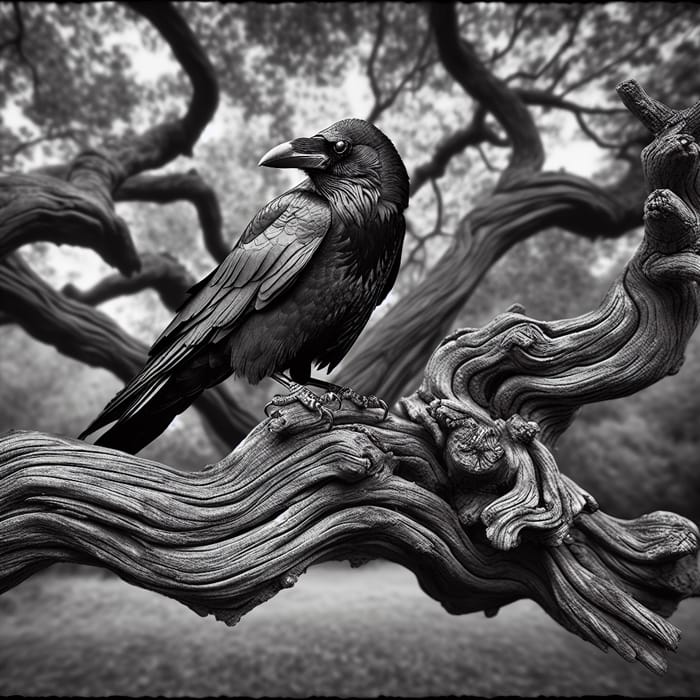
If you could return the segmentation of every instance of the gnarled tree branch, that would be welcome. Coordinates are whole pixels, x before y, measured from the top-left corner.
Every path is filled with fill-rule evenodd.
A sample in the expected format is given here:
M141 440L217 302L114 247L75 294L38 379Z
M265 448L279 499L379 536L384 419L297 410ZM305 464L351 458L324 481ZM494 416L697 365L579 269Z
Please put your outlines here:
M640 213L643 201L642 179L636 166L614 188L602 189L589 180L565 173L536 173L497 191L460 222L448 249L422 282L403 296L381 322L366 330L347 356L337 374L336 381L381 396L389 403L396 401L406 386L417 381L426 358L444 335L485 273L514 244L547 228L559 227L586 237L619 236L641 222Z

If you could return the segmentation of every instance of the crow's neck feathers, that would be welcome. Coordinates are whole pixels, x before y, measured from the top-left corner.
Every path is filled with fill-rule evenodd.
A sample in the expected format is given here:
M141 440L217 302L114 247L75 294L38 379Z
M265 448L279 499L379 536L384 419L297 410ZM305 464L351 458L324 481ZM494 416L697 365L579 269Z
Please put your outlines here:
M323 173L312 178L317 191L328 201L335 219L341 220L346 228L362 228L374 219L380 198L380 192L377 179L373 177L349 177Z

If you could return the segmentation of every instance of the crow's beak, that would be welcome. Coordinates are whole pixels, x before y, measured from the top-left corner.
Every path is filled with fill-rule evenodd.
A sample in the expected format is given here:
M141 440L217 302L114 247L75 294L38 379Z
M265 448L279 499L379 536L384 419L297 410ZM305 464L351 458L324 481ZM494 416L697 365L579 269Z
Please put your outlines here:
M312 138L299 138L292 141L283 143L273 148L262 157L257 165L261 166L284 168L317 169L324 169L328 164L330 160L326 152L326 141L322 138L316 137Z

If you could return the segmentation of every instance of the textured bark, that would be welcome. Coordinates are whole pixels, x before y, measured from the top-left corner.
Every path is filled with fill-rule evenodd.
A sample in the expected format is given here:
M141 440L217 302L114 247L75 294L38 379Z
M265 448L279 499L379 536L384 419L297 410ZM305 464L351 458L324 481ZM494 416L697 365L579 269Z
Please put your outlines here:
M217 195L194 169L185 173L158 175L136 175L125 180L114 194L115 201L143 201L164 204L180 201L190 201L196 208L205 246L215 260L222 261L230 251L232 243L224 239L222 228L222 217Z
M0 257L7 254L28 243L44 240L59 244L68 244L92 248L108 263L118 268L125 274L130 274L139 268L139 261L127 228L122 219L115 214L111 204L70 182L65 182L49 176L12 174L0 176Z
M363 333L344 361L336 379L340 383L351 385L359 391L376 394L391 404L418 379L427 357L451 327L454 320L491 266L513 245L548 228L559 227L590 238L619 236L640 223L644 195L641 175L637 168L632 168L615 187L604 190L588 180L566 173L535 173L503 187L476 208L460 222L450 246L423 281L403 296L383 319Z

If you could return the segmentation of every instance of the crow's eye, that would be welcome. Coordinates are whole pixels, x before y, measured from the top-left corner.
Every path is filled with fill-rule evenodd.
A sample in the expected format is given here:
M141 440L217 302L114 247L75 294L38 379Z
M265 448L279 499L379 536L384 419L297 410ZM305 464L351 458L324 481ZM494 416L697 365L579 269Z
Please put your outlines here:
M349 150L350 144L346 141L340 140L335 142L333 146L335 153L341 155L345 153Z

